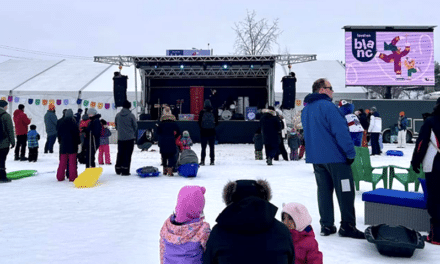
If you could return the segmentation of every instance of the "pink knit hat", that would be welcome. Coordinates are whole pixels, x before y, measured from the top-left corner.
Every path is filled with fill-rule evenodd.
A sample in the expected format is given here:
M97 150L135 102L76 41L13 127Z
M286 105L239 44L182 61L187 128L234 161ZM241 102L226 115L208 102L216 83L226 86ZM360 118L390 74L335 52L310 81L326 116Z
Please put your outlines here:
M203 211L205 205L205 201L204 194L206 191L205 187L195 186L183 186L179 192L177 200L177 204L175 209L176 221L180 223L184 223L200 217L200 216Z
M295 222L296 230L300 232L304 230L305 228L311 224L312 220L312 219L306 207L303 205L299 203L292 203L284 204L283 202L283 207L282 212L286 213L291 216L294 222Z

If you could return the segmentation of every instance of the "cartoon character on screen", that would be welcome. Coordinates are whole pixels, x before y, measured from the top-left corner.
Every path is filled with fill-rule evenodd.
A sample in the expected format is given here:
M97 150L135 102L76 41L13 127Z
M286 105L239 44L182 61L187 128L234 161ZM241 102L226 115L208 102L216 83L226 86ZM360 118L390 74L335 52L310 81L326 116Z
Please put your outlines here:
M415 60L411 58L407 57L406 58L404 61L404 66L407 68L408 80L411 80L412 78L412 74L420 71L420 68L415 66Z
M405 49L401 52L401 48L396 46L400 39L407 39L407 34L406 37L400 37L398 36L393 39L389 45L385 41L384 44L384 50L387 51L387 50L392 52L392 53L388 55L383 53L379 53L379 51L377 56L385 62L387 63L394 62L394 71L396 74L396 80L404 80L401 76L402 71L401 70L401 58L407 55L410 51L410 45L408 41L405 44Z

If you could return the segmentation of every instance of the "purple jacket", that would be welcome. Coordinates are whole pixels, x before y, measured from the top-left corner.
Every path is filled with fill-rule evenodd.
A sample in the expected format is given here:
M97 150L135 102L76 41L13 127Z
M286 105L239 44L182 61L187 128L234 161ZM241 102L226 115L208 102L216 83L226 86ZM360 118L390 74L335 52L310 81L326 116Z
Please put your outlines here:
M160 232L160 264L172 264L176 263L183 264L201 264L203 261L203 254L206 248L206 244L211 230L209 224L203 221L203 218L191 222L186 224L178 225L173 224L172 221L175 216L171 215L165 222Z

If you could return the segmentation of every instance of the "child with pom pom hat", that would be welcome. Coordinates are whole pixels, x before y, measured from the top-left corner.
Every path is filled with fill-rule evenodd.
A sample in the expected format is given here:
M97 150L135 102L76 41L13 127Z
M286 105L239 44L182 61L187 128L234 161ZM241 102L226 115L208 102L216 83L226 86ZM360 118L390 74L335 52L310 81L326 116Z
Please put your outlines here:
M311 225L312 219L306 207L299 203L292 203L284 204L283 202L282 217L282 221L288 228L291 234L295 251L295 263L304 264L323 264L323 256L319 249L317 241L316 241L314 232Z
M205 204L205 200L204 195L206 191L205 187L197 186L183 186L179 192L175 212L165 222L160 232L160 264L176 263L201 264L203 261L203 254L206 249L206 245L211 229L208 223L204 221L203 211Z

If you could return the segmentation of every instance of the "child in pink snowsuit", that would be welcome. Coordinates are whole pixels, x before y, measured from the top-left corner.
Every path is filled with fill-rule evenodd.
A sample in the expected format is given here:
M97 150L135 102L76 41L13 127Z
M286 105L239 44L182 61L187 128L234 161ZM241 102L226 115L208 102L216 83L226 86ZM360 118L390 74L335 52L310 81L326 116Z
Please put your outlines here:
M177 263L186 264L201 264L203 261L203 254L206 249L206 245L210 232L210 225L204 221L202 214L205 204L204 194L207 190L203 187L197 186L183 186L179 192L177 200L177 205L175 209L175 213L170 216L165 222L160 232L160 264L167 264Z
M306 207L299 203L292 203L284 204L283 202L282 217L283 223L287 226L291 234L295 251L295 263L304 264L323 264L323 256L319 249L311 223L312 219Z
M110 153L109 144L109 137L111 136L111 132L108 128L106 120L102 119L100 121L102 126L101 133L99 150L98 161L100 165L104 165L104 161L103 156L105 156L105 164L110 165L111 165Z

